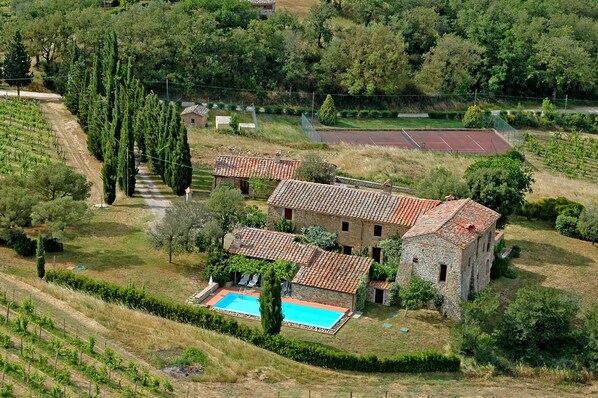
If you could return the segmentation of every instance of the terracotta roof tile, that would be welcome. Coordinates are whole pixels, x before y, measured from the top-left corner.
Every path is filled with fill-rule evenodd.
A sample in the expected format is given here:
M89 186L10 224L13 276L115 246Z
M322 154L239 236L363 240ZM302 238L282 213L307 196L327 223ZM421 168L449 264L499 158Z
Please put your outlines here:
M430 234L435 234L463 248L467 247L473 241L482 233L492 226L499 218L500 214L470 199L464 199L446 202L428 211L418 219L414 226L403 236L403 239Z
M186 108L182 111L181 115L184 115L192 113L202 116L204 116L208 114L209 113L209 109L204 107L200 105L193 105L195 106L190 106Z
M368 283L369 286L374 288L386 290L390 290L392 286L392 282L382 281L373 280Z
M371 258L353 256L323 251L318 249L315 259L307 265L302 265L291 283L295 284L352 294L356 294L361 278L367 275L373 262Z
M212 176L244 178L257 177L264 177L271 178L275 180L280 180L293 178L297 169L302 163L302 161L281 159L279 163L275 159L256 157L249 157L229 155L222 155L217 158L214 170Z
M418 217L429 209L439 205L439 201L392 195L385 193L293 180L285 180L280 183L268 200L269 205L287 208L300 209L317 213L362 219L370 221L410 226L414 224Z
M249 257L269 260L274 261L280 259L300 264L307 264L310 260L317 248L313 246L300 243L295 241L295 235L286 233L245 227L239 230L235 235L233 242L229 248L229 252L233 254L243 255Z

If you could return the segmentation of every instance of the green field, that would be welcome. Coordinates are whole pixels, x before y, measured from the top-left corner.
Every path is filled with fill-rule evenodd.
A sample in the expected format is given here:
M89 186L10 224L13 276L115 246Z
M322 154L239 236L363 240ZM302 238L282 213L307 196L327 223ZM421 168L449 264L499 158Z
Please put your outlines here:
M398 129L403 128L407 129L414 128L420 128L424 129L429 128L437 129L448 128L463 128L462 122L458 120L430 119L431 118L403 118L381 119L343 118L339 118L337 122L333 127L336 128L373 129ZM330 127L315 123L314 126L318 129L325 129Z
M41 164L48 164L61 159L55 145L55 138L50 126L43 116L38 102L30 100L6 98L0 100L0 176L15 173L22 173Z

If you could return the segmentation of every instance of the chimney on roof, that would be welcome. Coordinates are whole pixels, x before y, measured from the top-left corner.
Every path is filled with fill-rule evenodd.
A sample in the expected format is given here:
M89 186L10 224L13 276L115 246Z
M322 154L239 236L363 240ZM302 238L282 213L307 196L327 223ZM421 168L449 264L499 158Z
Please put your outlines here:
M275 163L280 164L281 160L281 153L280 151L276 151L275 156Z
M445 201L450 201L455 200L455 197L452 195L448 195L446 196L445 197Z
M390 195L392 192L392 183L390 179L388 179L383 185L383 192Z
M475 232L476 228L474 224L469 224L465 226L469 232Z

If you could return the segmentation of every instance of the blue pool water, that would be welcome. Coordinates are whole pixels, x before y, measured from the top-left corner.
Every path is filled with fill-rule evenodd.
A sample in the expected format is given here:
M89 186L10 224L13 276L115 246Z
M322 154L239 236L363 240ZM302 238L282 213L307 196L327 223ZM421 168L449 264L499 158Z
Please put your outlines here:
M334 311L291 303L283 302L282 307L283 316L284 321L322 328L331 329L343 315L343 312ZM259 299L255 297L234 293L228 293L216 304L213 307L243 314L260 316L259 303Z

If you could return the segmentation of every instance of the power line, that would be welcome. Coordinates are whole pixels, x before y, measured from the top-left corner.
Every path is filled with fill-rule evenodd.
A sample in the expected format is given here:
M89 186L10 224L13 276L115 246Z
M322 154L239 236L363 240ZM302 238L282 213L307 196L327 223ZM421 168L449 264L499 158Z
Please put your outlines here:
M375 98L443 98L456 97L461 98L470 97L495 98L525 99L534 100L543 100L548 97L538 97L526 95L517 95L497 94L486 92L469 92L461 94L449 93L427 94L362 94L332 93L317 91L308 92L304 91L295 91L290 95L309 98L313 95L323 96L329 94L336 97ZM190 87L219 90L223 90L235 92L277 94L285 96L290 96L288 91L242 88L202 84L190 81L185 81L173 82L168 79L168 86L179 86L183 85ZM161 84L166 85L166 80L139 80L143 85L154 85ZM67 75L58 75L54 76L43 76L43 80L54 80L67 78ZM590 99L572 98L568 97L568 101L598 102L598 99ZM22 81L31 80L31 78L4 78L5 81ZM564 102L565 98L555 100Z

